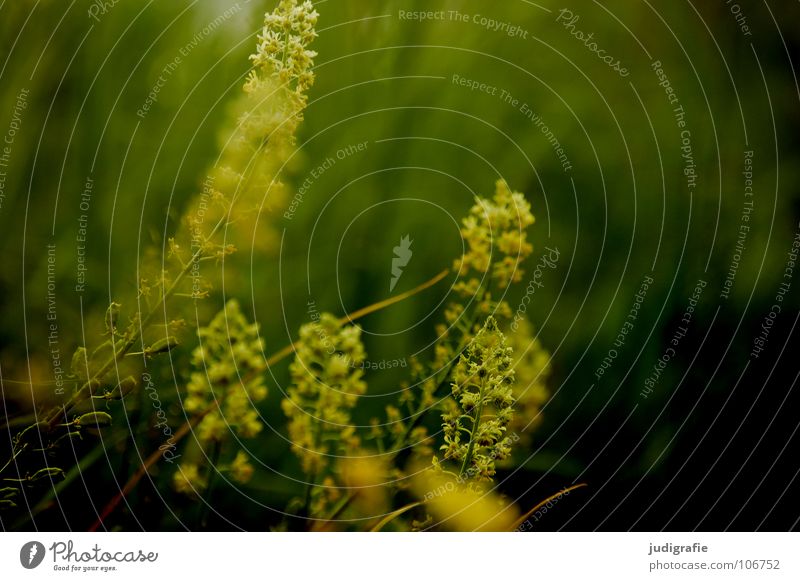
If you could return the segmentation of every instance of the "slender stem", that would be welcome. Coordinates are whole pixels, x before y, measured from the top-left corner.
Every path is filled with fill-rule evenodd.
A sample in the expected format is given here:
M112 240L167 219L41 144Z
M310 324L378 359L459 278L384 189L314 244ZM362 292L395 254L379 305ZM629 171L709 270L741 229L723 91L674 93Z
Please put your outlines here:
M470 435L470 442L459 473L459 478L463 478L465 472L471 462L474 451L475 444L477 433L480 423L484 401L486 378L482 378L480 382L479 393L479 402Z
M14 461L25 448L23 446L15 452L5 465L1 468L0 469L0 474L6 470Z
M103 525L104 520L114 511L119 504L138 484L141 479L158 460L162 454L160 450L156 450L148 457L139 469L128 481L121 491L111 499L102 512L98 519L89 530L94 531ZM412 290L397 296L392 299L365 307L339 320L343 321L352 321L402 300L420 292L432 286L443 279L449 271L446 269L433 278ZM196 424L217 406L216 402L200 414L191 419L174 433L174 442L176 443L183 439ZM295 342L272 355L267 360L267 365L273 365L280 361L293 352L299 342ZM346 507L346 503L343 503L337 514Z
M585 483L581 483L576 485L566 488L548 497L540 502L522 516L510 527L509 531L514 531L524 524L531 515L548 502L556 498L561 495L568 493L579 488L589 486Z
M319 470L313 467L311 473L309 473L304 495L303 516L309 516L312 492L317 480ZM312 424L311 428L312 432L312 442L311 449L314 454L319 447L319 441L321 437L321 422L317 421ZM318 397L312 418L319 418L320 414L320 401Z
M385 308L394 304L402 301L438 283L449 273L449 269L445 269L429 280L410 290L385 300L373 304L356 311L339 319L340 324L359 319L367 315Z
M372 304L357 310L338 319L339 324L344 324L353 322L370 314L388 307L417 294L438 283L449 273L449 269L445 269L434 277L414 288L398 295ZM267 359L267 365L270 366L277 363L294 352L301 342L297 341L286 346Z
M136 343L144 330L149 326L155 316L173 295L184 278L189 272L193 263L201 257L205 250L201 247L193 256L186 266L181 270L166 292L162 294L156 306L151 309L141 321L136 330L127 338L119 349L114 347L113 352L108 359L78 390L64 405L54 408L44 421L51 430L57 426L63 417L78 403L84 399L92 383L102 379L115 365L121 357L125 356ZM209 237L213 236L222 222L221 219L210 232Z
M429 409L423 400L421 400L409 423L400 437L395 440L387 455L388 460L394 459L404 448L413 429L418 426ZM467 346L471 338L469 333L477 318L477 310L472 313L466 329L458 345L456 354L444 371L432 394L434 397L446 382L456 364L461 353ZM351 492L344 496L333 512L323 520L330 521L340 515L355 497L355 493ZM481 293L480 303L485 297L488 289L479 288L475 295ZM447 273L445 271L436 277L440 280Z
M218 463L221 451L221 442L215 439L212 444L212 449L210 458L209 458L212 471L210 476L208 485L203 496L203 502L200 503L200 513L198 523L200 530L206 527L212 496L217 482L218 470L216 466Z
M408 511L422 505L427 501L418 501L407 505L388 514L369 530L372 532L378 532L387 524L396 518Z

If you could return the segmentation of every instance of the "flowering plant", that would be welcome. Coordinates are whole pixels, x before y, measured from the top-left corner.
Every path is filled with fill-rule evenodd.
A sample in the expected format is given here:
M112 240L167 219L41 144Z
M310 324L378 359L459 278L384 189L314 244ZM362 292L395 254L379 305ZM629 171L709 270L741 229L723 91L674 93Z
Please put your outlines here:
M498 179L492 197L477 197L460 227L465 251L453 262L453 293L438 322L432 357L413 357L406 376L397 369L398 400L385 407L385 417L373 417L360 424L362 400L370 396L366 346L357 318L390 306L439 282L446 272L407 292L340 318L327 312L300 326L295 343L268 357L262 334L272 327L255 323L235 297L207 311L218 297L219 268L235 257L243 224L258 224L262 250L274 249L277 234L268 216L287 202L280 172L296 147L295 139L313 87L317 12L309 1L281 0L275 10L266 14L242 93L231 106L235 121L225 128L221 155L168 238L146 251L134 297L116 297L103 313L103 337L94 344L80 344L74 351L69 379L74 388L65 402L51 407L13 438L10 459L0 467L0 476L10 485L0 490L0 508L15 509L17 497L45 480L74 479L74 469L52 466L52 458L63 458L65 443L102 436L120 419L130 420L128 405L138 414L137 393L151 400L167 442L151 454L106 505L94 526L104 526L124 498L151 472L166 472L178 502L201 502L196 527L206 527L209 505L221 479L238 486L251 485L261 470L272 470L252 444L265 429L277 430L285 440L296 489L278 510L285 516L279 528L400 530L508 528L515 508L492 489L505 462L513 460L513 449L546 400L549 357L526 323L509 332L511 310L505 298L508 288L522 280L524 262L534 250L527 237L534 218L525 196ZM413 242L407 235L395 249L390 292L411 259ZM159 361L166 359L179 387L173 399L154 383ZM266 388L275 368L290 355L289 384L284 391ZM175 432L167 425L165 409L180 409L186 423ZM279 409L285 424L272 425Z

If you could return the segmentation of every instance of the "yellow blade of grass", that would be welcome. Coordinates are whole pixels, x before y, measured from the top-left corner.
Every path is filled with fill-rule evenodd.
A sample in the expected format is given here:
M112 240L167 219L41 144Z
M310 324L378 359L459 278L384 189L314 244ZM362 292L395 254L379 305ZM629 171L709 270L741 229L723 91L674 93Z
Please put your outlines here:
M514 531L518 529L522 524L526 522L528 518L540 508L552 500L559 496L580 488L588 486L586 483L581 483L562 490L548 497L539 503L518 519L509 530Z
M382 519L374 526L370 530L370 532L379 532L385 525L406 512L421 505L425 504L425 501L418 501L405 506L390 513Z
M411 290L405 292L395 296L362 308L342 317L338 320L340 324L345 324L357 320L375 312L379 311L404 300L421 292L440 282L449 272L449 269L445 269L434 277ZM275 364L294 352L300 343L298 341L288 345L272 355L267 360L267 365L270 366Z

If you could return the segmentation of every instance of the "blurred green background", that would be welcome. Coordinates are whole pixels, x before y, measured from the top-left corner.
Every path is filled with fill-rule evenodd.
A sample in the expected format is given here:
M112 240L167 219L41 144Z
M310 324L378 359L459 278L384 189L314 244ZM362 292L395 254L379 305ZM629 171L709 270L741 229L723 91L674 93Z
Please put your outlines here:
M549 2L325 1L314 4L320 14L316 77L294 155L282 177L293 193L327 157L336 162L311 183L293 218L261 216L277 229L281 243L263 253L256 229L254 248L240 248L201 314L208 317L234 295L260 323L268 354L286 345L308 319L308 305L340 315L388 297L393 246L405 235L412 237L414 256L394 292L409 290L451 265L462 249L457 226L477 195L490 195L499 176L527 195L536 216L529 272L548 247L560 251L557 267L546 271L527 313L553 357L552 397L521 469L505 475L504 490L528 505L577 480L589 483L538 528L776 528L792 527L797 511L782 510L796 487L797 456L780 455L793 436L796 368L791 359L800 283L794 280L760 358L748 356L785 274L787 255L798 228L798 84L790 63L800 37L798 3L740 3L750 34L746 36L726 3L611 2L562 5ZM100 318L109 301L135 298L138 258L147 247L160 246L215 160L232 98L238 96L268 1L122 2L116 3L19 1L0 4L0 133L10 126L20 90L30 91L11 148L0 213L0 345L5 411L12 416L27 410L28 389L7 380L51 380L47 338L47 244L56 244L60 342L66 353L103 327ZM284 439L278 402L288 376L284 365L275 368L263 413L271 426L249 448L264 464L249 487L216 496L214 527L267 528L294 489L282 473L297 470ZM449 286L447 282L362 321L370 360L406 360L417 352L425 359ZM94 463L61 510L37 516L41 528L86 527L129 471L111 459ZM125 528L180 528L191 501L158 490L155 483L144 482L111 524ZM699 278L707 282L686 335L649 398L640 393L673 336ZM652 67L659 60L685 114L698 180L688 189L675 113ZM743 221L745 151L753 151L753 212L729 297L721 297ZM86 177L94 180L89 215L86 290L76 294L78 216ZM356 419L364 422L393 400L403 376L391 370L369 373L371 399ZM594 374L613 345L646 275L654 279L630 335L601 379ZM622 78L569 31L582 30L631 72ZM469 18L418 22L401 18L400 11L457 10ZM182 56L144 118L137 114L166 64ZM572 169L565 171L548 136L519 110L526 103L563 147ZM475 14L522 27L516 38L485 28ZM179 383L165 364L160 379L166 401L176 402ZM454 74L498 89L494 95L454 84ZM524 292L527 279L507 296L514 309ZM338 160L337 151L361 143L366 149ZM579 16L572 29L565 28L562 7ZM147 417L138 417L145 451ZM173 403L172 417L178 426L183 414ZM178 370L189 350L174 354Z

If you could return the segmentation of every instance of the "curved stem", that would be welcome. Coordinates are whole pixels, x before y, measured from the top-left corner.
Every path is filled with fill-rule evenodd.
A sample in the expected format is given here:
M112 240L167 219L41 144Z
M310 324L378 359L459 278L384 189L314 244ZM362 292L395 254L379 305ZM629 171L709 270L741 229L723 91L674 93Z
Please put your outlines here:
M385 308L402 301L438 283L449 273L449 269L444 269L434 277L414 288L410 290L395 296L362 308L354 312L339 319L340 324L356 320L374 312L379 311Z
M378 532L387 524L398 517L412 509L425 504L425 501L417 501L394 511L386 516L370 529L370 532Z
M357 310L338 319L339 324L344 324L352 322L402 301L423 291L438 283L449 273L449 269L445 269L434 277L414 288L398 295L372 304ZM267 366L274 365L293 353L299 345L299 340L286 346L271 356L267 360Z
M548 497L539 503L527 512L516 521L509 530L510 533L516 530L525 523L530 516L545 504L561 495L566 494L576 489L588 486L586 483L581 483L564 489Z
M183 269L178 274L167 291L162 294L157 304L141 320L135 331L127 337L120 348L114 347L113 352L102 366L94 373L92 377L87 379L74 395L64 404L55 408L46 416L44 421L50 430L56 427L64 416L78 403L85 399L93 383L102 379L114 367L121 357L125 356L137 342L146 328L148 328L153 319L166 303L176 292L180 283L189 272L194 262L202 257L204 250L201 246ZM214 235L224 221L220 220L209 233L209 238Z

